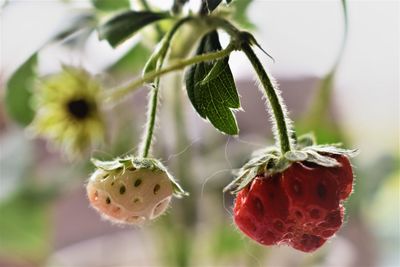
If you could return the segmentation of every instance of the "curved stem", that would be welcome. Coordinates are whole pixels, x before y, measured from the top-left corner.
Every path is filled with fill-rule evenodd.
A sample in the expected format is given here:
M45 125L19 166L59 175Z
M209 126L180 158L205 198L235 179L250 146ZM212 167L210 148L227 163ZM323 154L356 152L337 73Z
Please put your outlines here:
M239 30L231 23L224 19L216 17L209 17L208 22L218 28L224 29L231 37L233 43L240 42L240 49L246 54L257 74L264 88L272 113L274 123L276 127L273 131L276 142L279 144L282 155L283 154L291 150L291 147L294 142L292 138L295 134L291 135L288 130L292 130L290 120L287 115L287 111L285 106L277 93L279 89L273 84L258 58L252 49L250 44L255 42L257 44L254 38L251 34Z
M253 66L263 86L272 111L277 133L275 133L275 137L280 146L281 152L283 154L291 150L291 146L292 142L291 138L289 134L290 125L290 121L286 114L287 114L286 109L281 100L278 94L278 88L272 83L270 78L264 69L261 63L249 44L243 43L241 48L246 55Z
M110 95L106 96L105 95L106 101L116 101L120 99L126 95L139 88L144 84L155 79L156 78L171 72L183 69L184 67L206 61L211 61L229 56L230 53L235 50L235 45L229 45L224 49L216 52L208 53L196 56L189 59L176 61L175 63L165 68L157 70L150 72L139 79L135 80L124 86L113 90L108 94Z
M141 155L145 159L149 154L153 137L154 130L158 104L158 96L160 84L160 76L155 78L151 94L149 105L148 114L148 118L146 126L146 129L144 137ZM156 70L160 70L164 63L170 43L174 35L182 25L193 18L187 17L178 21L172 28L165 37L165 43L167 44L167 48L163 50L162 54L160 54L158 61L156 65Z
M237 28L231 23L225 19L220 17L212 16L208 16L204 18L205 22L209 24L211 29L214 28L220 28L222 29L232 37L230 38L236 38L240 36L241 31Z
M346 0L342 0L341 2L342 4L342 8L344 24L342 40L341 41L341 45L335 62L332 68L331 73L335 72L340 62L343 57L343 54L347 43L348 33L348 17L347 6L347 2Z
M189 21L194 19L193 17L187 16L189 17L185 17L177 21L171 29L166 35L164 38L165 38L165 42L169 48L171 41L175 34L179 29L182 26ZM159 60L159 64L156 69L160 69L163 65L168 49L164 49L162 54L160 55Z
M159 79L158 78L156 83L152 88L149 105L148 112L148 116L144 138L142 145L141 157L145 158L148 157L150 150L154 129L157 110L158 102L159 83Z

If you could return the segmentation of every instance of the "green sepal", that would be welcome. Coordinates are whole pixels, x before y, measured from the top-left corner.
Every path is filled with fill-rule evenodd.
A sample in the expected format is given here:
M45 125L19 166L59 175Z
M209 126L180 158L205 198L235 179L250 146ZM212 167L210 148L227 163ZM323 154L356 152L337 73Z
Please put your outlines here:
M116 159L118 160L107 161L103 161L96 159L92 158L91 161L96 167L105 171L112 171L119 170L122 168L124 168L124 164L118 161L120 160Z
M358 151L356 150L351 150L340 148L340 144L333 144L329 145L316 145L308 146L304 148L290 151L285 153L284 157L289 161L293 162L306 161L314 163L321 166L328 167L337 167L341 165L337 162L334 158L328 156L330 155L328 154L345 155L349 157L353 157L357 155Z
M269 168L274 167L279 160L279 154L278 150L274 147L269 148L260 150L253 152L253 158L248 161L243 167L236 172L237 177L229 184L223 189L223 192L229 191L233 194L235 194L250 184L253 179L258 175L262 175L265 176L265 174L270 173Z
M311 162L324 167L340 167L340 162L328 155L344 155L348 157L355 157L359 151L355 150L344 149L339 146L342 144L316 145L314 142L315 139L310 135L299 137L300 142L298 142L294 150L286 152L283 157L277 147L270 147L254 152L251 159L240 169L235 173L236 177L233 181L224 188L223 192L229 191L233 194L237 194L241 190L249 185L257 176L261 176L267 178L277 173L281 173L290 167L293 162ZM306 144L310 144L310 146L303 146Z
M282 173L283 172L288 168L290 167L293 162L288 160L284 157L280 157L275 163L274 161L274 165L269 168L268 170L270 174L270 175L278 173Z
M328 167L336 167L340 166L339 162L338 162L334 159L327 156L322 155L312 149L311 149L306 152L307 156L306 161L311 162L317 164L321 166Z
M240 40L242 43L249 44L253 46L254 45L259 48L262 52L275 62L275 59L265 50L263 48L257 41L255 37L249 32L245 31L242 31L240 34Z
M319 153L335 154L340 155L345 155L349 157L354 157L358 155L359 151L356 149L344 149L339 146L343 145L339 143L338 144L322 145L316 145L308 147L305 149L310 149L315 151Z
M113 160L109 161L103 161L96 159L92 158L91 160L94 165L98 168L108 172L120 172L124 173L128 169L145 169L157 172L157 171L165 173L170 181L173 187L173 193L175 197L180 198L184 197L189 195L189 193L183 190L183 189L173 176L169 173L167 169L159 160L152 158L144 158L132 156L128 156L123 158L117 158Z
M284 157L290 161L303 161L307 159L307 153L306 153L302 151L289 151L285 153Z
M233 180L233 181L223 188L223 192L231 191L231 193L235 194L237 193L244 188L256 177L257 173L256 168L251 168L253 169L248 169L243 172L240 176Z
M316 139L314 134L312 133L309 133L302 135L299 137L298 138L296 144L297 149L301 149L306 147L308 146L312 146L316 144Z

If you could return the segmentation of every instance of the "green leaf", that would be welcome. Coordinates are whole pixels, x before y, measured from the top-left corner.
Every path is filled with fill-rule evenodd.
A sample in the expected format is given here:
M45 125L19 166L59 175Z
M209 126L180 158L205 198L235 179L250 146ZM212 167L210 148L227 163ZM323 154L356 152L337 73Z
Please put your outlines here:
M37 57L37 53L35 53L24 63L15 72L8 81L6 87L7 89L5 98L6 102L6 108L8 113L13 119L19 123L24 126L30 123L34 116L34 111L31 106L32 90L34 86L34 79L36 75Z
M311 146L316 144L316 139L313 133L306 133L308 134L304 134L299 137L298 138L296 146L298 149L302 149L306 147Z
M208 14L210 13L218 7L222 1L223 0L203 0L200 9L200 14Z
M113 11L121 9L129 9L130 7L130 1L128 0L92 0L91 2L96 9L103 11Z
M112 47L116 47L132 36L139 30L144 27L159 20L164 19L169 17L169 13L156 13L148 11L130 11L117 15L103 25L99 27L98 31L100 40L107 40Z
M236 120L231 109L235 109L240 108L240 103L239 98L234 81L233 76L228 63L229 57L217 61L217 63L209 62L202 62L191 67L186 74L186 87L189 98L195 109L201 117L208 120L213 124L215 128L226 134L233 135L238 134L238 128ZM221 50L222 48L219 42L218 34L215 30L203 37L197 50L198 55L215 51ZM205 78L209 75L214 77L214 74L210 74L214 65L220 65L213 71L219 73L218 77L204 82Z
M50 42L60 41L65 39L80 31L85 29L89 31L90 32L95 28L97 21L97 20L94 14L90 13L83 13L75 15L72 18L68 18L68 19L63 26L62 24L60 28L57 32L50 40Z
M182 10L182 9L184 6L189 0L174 0L173 3L171 10L172 13L175 14L180 14Z
M220 75L223 75L223 73L228 65L227 64L226 60L219 60L212 68L205 78L200 82L201 85L205 85L210 82L220 77Z
M129 51L116 62L108 68L108 72L112 75L121 74L133 74L138 73L142 71L143 65L146 61L149 56L150 56L150 52L148 48L139 42L132 47Z

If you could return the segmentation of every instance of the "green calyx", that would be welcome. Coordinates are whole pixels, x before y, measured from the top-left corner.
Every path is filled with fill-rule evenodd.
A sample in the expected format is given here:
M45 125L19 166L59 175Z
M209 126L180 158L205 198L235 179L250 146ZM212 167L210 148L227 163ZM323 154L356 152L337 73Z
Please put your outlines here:
M328 155L344 155L348 157L355 157L359 151L340 148L341 144L326 144L320 145L316 144L315 139L312 134L306 134L308 135L301 136L292 150L282 154L278 148L274 146L255 151L252 155L252 158L241 168L236 173L236 178L222 190L225 192L229 191L233 194L235 194L250 184L253 179L258 176L268 177L277 173L281 173L290 167L292 163L306 161L325 167L340 167L340 163Z
M136 157L131 155L123 158L117 158L113 160L109 161L104 161L92 158L91 161L97 168L107 172L114 173L119 173L123 174L126 170L139 169L145 169L150 170L154 172L161 172L167 174L168 177L172 184L175 197L180 198L190 195L186 192L182 188L172 175L168 172L166 167L158 160L153 158L146 158Z

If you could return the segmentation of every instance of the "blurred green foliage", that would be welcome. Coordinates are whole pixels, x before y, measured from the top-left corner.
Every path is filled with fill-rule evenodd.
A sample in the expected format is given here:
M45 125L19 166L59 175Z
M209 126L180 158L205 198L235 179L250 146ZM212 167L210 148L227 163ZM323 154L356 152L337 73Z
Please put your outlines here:
M0 223L0 235L1 239L0 246L0 255L5 254L9 257L16 259L22 259L32 261L40 261L46 258L51 248L50 240L52 231L49 215L49 193L42 190L35 190L27 187L8 198L7 200L0 202L0 212L1 216Z
M252 29L256 29L256 26L251 22L251 18L248 14L248 10L253 0L235 0L237 1L233 1L232 5L234 5L235 9L233 16L234 22L235 20L238 24L246 29L250 30Z
M332 93L334 89L334 73L331 72L321 79L312 102L304 115L296 123L296 131L298 136L311 132L316 136L317 143L327 144L336 143L341 143L347 148L349 144L343 130L333 113Z
M130 6L130 1L128 0L91 0L92 3L95 8L102 11L113 11L121 9L128 9Z
M23 125L29 124L32 120L34 116L34 112L31 105L31 101L32 91L34 87L36 74L37 58L37 54L35 53L17 70L9 80L7 84L7 89L5 98L6 107L9 114L14 120Z

